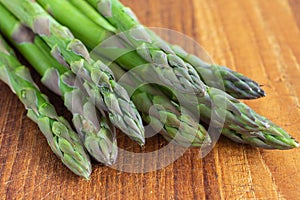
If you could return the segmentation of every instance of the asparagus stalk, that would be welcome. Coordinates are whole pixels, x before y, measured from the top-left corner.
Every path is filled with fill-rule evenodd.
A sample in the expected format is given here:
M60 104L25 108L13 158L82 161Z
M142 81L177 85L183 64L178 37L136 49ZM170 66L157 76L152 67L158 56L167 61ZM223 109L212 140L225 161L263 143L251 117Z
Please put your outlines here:
M36 85L33 81L27 67L22 66L16 58L13 52L0 35L0 80L4 81L19 98L25 106L28 112L27 114L30 119L37 123L40 129L46 138L52 150L71 171L78 175L88 179L91 173L91 165L89 157L86 153L76 133L74 133L67 121L62 117L58 116L53 106L45 95L41 93Z
M193 118L188 111L177 103L172 101L161 92L159 90L155 90L151 85L143 85L134 91L134 88L140 85L140 81L137 80L132 74L128 73L125 75L126 72L115 63L112 63L109 67L116 75L116 79L122 79L122 84L128 92L133 91L132 99L140 113L142 114L142 118L156 130L160 132L165 139L176 144L183 146L200 147L203 145L210 145L211 141L210 137L204 127L196 121Z
M42 82L50 89L63 97L65 105L73 114L73 122L85 147L93 158L99 162L108 165L112 165L115 161L117 157L117 144L115 132L115 129L110 127L105 117L105 116L96 115L96 111L94 105L85 93L81 85L77 82L74 74L69 70L57 62L51 55L47 45L37 36L23 25L8 11L0 4L0 29L6 36L18 49L39 73L42 77Z
M104 29L104 31L109 31L115 33L117 32L117 29L108 22L105 18L100 15L99 15L98 11L93 8L87 1L81 0L67 0L71 3L77 8L83 12L89 19L91 19L98 25ZM45 2L41 1L42 4L45 5Z
M134 105L130 100L126 90L119 85L114 79L113 75L107 66L106 66L100 61L94 61L90 56L85 46L79 40L75 39L69 30L57 22L48 14L35 2L28 0L1 0L2 3L20 20L29 27L47 43L47 45L51 47L53 56L62 64L69 68L79 77L83 80L85 88L94 101L98 109L108 112L111 122L134 140L143 145L145 141L144 138L144 131L141 118L138 113Z
M234 141L238 141L236 138L239 138L239 143L245 143L254 146L269 149L290 149L294 148L299 147L298 142L293 138L284 130L266 118L258 114L245 104L239 101L233 97L220 90L215 88L211 88L207 87L207 92L205 96L201 98L198 98L199 103L198 108L201 114L202 120L206 122L210 122L210 117L214 112L214 116L218 116L213 120L216 124L219 122L223 123L222 119L225 117L224 126L222 133ZM217 104L224 102L226 106L224 107ZM207 106L210 102L212 106Z
M147 31L151 38L153 44L158 48L161 46L165 49L168 48L167 52L177 55L190 65L194 67L203 82L209 86L224 90L234 97L242 99L253 99L265 96L265 93L256 82L239 73L233 71L226 67L219 66L206 63L196 56L189 54L181 48L177 46L171 46L154 33L140 24L137 18L130 8L126 7L119 2L119 0L88 0L88 3L100 12L101 15L97 16L95 14L91 15L87 15L90 19L97 23L99 20L104 21L105 17L117 30L117 32L124 32L129 31L138 27ZM84 13L94 13L94 10L87 6L87 2L82 0L68 0ZM102 26L108 30L113 30L106 26ZM128 61L121 61L128 64ZM95 41L94 44L98 44Z

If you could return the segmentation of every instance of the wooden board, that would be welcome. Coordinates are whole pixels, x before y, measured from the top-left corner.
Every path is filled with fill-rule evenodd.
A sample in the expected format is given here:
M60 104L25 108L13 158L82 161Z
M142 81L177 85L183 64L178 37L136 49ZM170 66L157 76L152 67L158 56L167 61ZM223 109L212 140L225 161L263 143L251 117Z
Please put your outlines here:
M37 126L27 118L25 110L20 102L4 84L0 82L0 199L185 199L298 199L300 194L300 150L278 151L270 151L237 144L223 138L218 143L211 153L203 159L199 159L199 153L197 149L188 149L183 156L167 167L156 171L143 174L137 174L127 173L94 164L91 180L87 181L77 177L64 167L51 151ZM149 1L133 0L122 0L134 10L141 21L147 26L169 28L183 33L193 38L207 50L216 63L228 66L256 80L263 85L267 93L267 97L258 100L245 102L259 113L269 118L300 140L300 101L300 0L275 0L271 1L257 0L240 1L218 0L153 0ZM161 137L156 136L148 141L146 150L158 149L164 142ZM120 135L119 144L135 151L139 151L137 145L131 142L125 137ZM65 113L61 100L52 94L51 99L59 108L60 113ZM168 155L157 155L153 158L166 159ZM134 162L134 160L124 160L124 164Z

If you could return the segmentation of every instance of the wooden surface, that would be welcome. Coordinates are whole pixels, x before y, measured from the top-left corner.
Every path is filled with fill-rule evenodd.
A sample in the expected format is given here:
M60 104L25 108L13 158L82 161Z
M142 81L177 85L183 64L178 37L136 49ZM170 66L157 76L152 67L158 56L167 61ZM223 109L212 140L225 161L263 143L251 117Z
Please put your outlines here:
M94 164L92 177L89 182L75 176L64 167L50 150L45 140L35 124L27 118L25 110L22 105L4 84L0 82L0 199L299 199L300 191L300 150L280 151L268 151L234 143L226 139L222 138L211 153L203 159L199 159L198 149L188 149L182 157L167 167L154 172L142 174L135 174L127 173ZM300 0L250 0L246 1L230 0L122 0L125 4L131 6L142 22L148 26L169 28L183 33L193 38L205 48L217 63L225 65L239 71L263 84L267 94L266 98L245 102L259 113L266 116L284 128L300 141L300 100ZM164 142L161 137L157 136L148 141L146 150L158 149ZM120 136L119 144L135 151L140 149L125 137ZM53 95L51 99L58 106L62 107L62 101ZM124 164L135 162L131 160L124 160ZM156 159L165 159L166 155L161 155ZM65 113L63 107L60 112Z

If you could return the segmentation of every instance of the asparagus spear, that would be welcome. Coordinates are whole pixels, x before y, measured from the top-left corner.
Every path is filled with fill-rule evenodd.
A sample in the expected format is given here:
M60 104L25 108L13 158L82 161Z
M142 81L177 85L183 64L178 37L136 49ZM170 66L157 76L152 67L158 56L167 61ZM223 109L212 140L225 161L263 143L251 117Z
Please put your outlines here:
M198 108L200 110L201 116L203 121L210 122L210 117L213 112L215 116L217 116L214 120L214 124L219 122L223 123L222 118L225 117L224 126L222 133L226 136L235 141L238 136L243 143L251 144L258 147L270 149L289 149L299 147L298 142L293 138L285 131L281 128L266 118L258 114L245 104L241 102L229 95L218 89L208 87L206 95L200 99L198 98L199 103ZM226 107L218 106L219 102L225 103ZM205 106L209 104L211 102L211 106Z
M63 97L66 107L73 113L73 122L85 147L93 158L99 162L108 165L110 165L114 163L117 157L117 144L115 133L115 129L109 127L108 122L104 116L99 116L100 123L97 119L96 112L94 104L89 99L82 88L81 84L76 83L75 75L73 74L66 68L60 64L50 55L50 51L43 41L30 30L26 28L8 11L0 4L0 29L10 40L40 74L42 77L42 82L50 89Z
M83 12L87 17L91 19L98 25L107 31L109 31L115 33L117 32L117 29L108 22L105 18L100 15L99 15L98 11L93 8L87 1L81 0L67 0L71 3L77 8ZM45 5L45 2L47 1L41 1L41 4ZM66 5L68 5L67 3Z
M48 14L35 2L28 0L0 0L12 13L37 34L52 48L52 55L65 66L70 68L77 76L84 80L84 84L85 88L94 101L98 109L101 109L109 113L109 118L114 125L119 128L130 137L142 145L144 144L144 131L141 118L138 113L133 103L131 102L125 89L120 86L114 79L113 75L107 66L106 66L100 61L94 61L90 56L85 46L79 40L75 39L69 30L57 22Z
M56 112L55 109L46 96L40 92L38 88L32 79L28 69L20 64L16 58L13 52L0 35L0 80L4 81L19 98L25 106L28 112L27 114L30 119L37 123L40 129L46 138L52 150L71 171L78 175L88 179L91 173L91 164L88 155L86 154L78 136L72 130L69 124L63 117L59 117Z
M155 130L159 131L165 139L176 144L183 146L201 147L203 145L210 145L211 141L210 137L204 127L196 121L193 118L188 111L177 103L172 101L161 92L159 90L155 90L151 85L144 85L132 75L134 74L127 73L125 76L125 71L121 68L115 63L113 63L109 66L116 76L118 80L122 78L122 84L128 92L133 91L132 99L143 118L145 122L149 123ZM136 87L140 85L143 85L140 87L134 91L135 86Z
M159 48L160 46L165 47L161 49L168 48L167 52L178 56L195 68L202 81L209 86L224 90L231 95L237 98L244 99L253 99L265 96L264 92L256 82L239 73L233 71L226 67L219 66L206 63L199 58L186 52L181 48L177 46L171 46L154 33L140 24L137 18L130 8L124 6L117 0L88 0L88 3L98 10L103 15L96 16L95 12L92 8L87 6L87 2L82 0L68 0L84 13L95 13L92 15L86 15L92 20L98 24L100 24L96 22L103 21L105 17L119 32L125 32L135 28L139 27L147 31L151 38L153 44ZM103 27L107 30L112 31L109 25L106 25L106 21ZM122 60L122 61L128 65L128 60ZM221 82L216 81L220 79ZM98 44L95 41L94 44Z

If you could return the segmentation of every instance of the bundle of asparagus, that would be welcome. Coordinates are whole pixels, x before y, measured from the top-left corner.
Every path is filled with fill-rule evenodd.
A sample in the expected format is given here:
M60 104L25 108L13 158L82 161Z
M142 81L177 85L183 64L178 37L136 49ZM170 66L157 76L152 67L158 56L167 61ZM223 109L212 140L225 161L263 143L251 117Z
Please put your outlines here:
M185 86L194 84L193 80L197 77L191 70L191 66L205 66L211 70L211 73L203 73L203 76L218 76L215 72L215 66L209 66L194 56L188 55L180 49L172 47L157 36L139 24L134 15L117 0L91 0L85 1L79 0L75 1L37 0L41 5L51 13L54 17L73 31L75 35L91 48L98 46L106 38L102 35L111 35L106 28L106 23L115 28L115 32L122 32L118 45L112 47L110 46L96 51L106 58L110 58L115 61L126 70L148 63L155 69L159 68L157 74L163 74L167 80L166 85L170 86L169 82L176 83L179 77L190 77L185 80ZM257 114L247 106L229 95L215 88L207 86L200 80L197 88L192 88L198 91L198 109L201 114L202 120L209 123L213 111L215 116L220 116L213 122L218 126L224 125L223 134L233 140L239 142L270 149L288 149L296 146L295 141L283 130L265 118ZM239 91L259 97L264 95L264 93L255 82L237 73L231 73L231 69L220 72L224 85L229 93L232 89L233 84L237 89L232 93L239 94L241 98L248 98ZM87 12L92 13L93 7L100 10L98 14L84 16ZM97 23L92 23L94 18L107 22L101 26ZM177 84L172 84L174 90L182 91L182 87ZM175 96L168 92L169 98L176 102ZM68 14L72 14L72 20L67 20ZM69 13L63 13L64 8L68 8ZM227 68L218 67L217 70L221 71ZM83 22L79 27L75 21ZM179 69L185 75L176 73ZM220 103L225 101L226 108ZM212 77L205 80L217 80ZM147 73L141 78L147 78ZM183 72L188 69L190 72ZM256 90L256 95L252 92ZM132 49L136 49L135 53ZM175 53L172 49L176 49ZM189 91L185 91L187 95ZM231 80L230 84L227 83Z
M96 160L106 165L112 165L117 157L116 127L142 146L145 142L142 119L158 130L169 141L184 146L200 147L213 144L215 135L209 135L205 128L209 123L217 128L223 127L222 134L237 142L268 149L291 149L300 145L281 128L234 98L252 99L263 97L265 93L256 82L228 68L209 64L190 54L180 47L171 45L140 24L133 12L116 0L37 0L37 2L29 0L0 0L0 30L30 63L42 77L42 83L55 93L62 96L66 107L73 113L73 123L79 136L73 133L66 121L58 117L45 96L41 95L24 68L15 59L11 50L2 42L0 46L1 79L7 83L27 107L31 118L38 123L53 150L71 170L77 174L88 178L91 170L90 163L84 149ZM140 77L129 71L143 65L150 66L151 72L156 74L164 86L147 84L137 88L130 98L128 94L133 90L133 86L148 81L150 71L146 67ZM177 93L182 93L186 101L196 99L196 109L180 104ZM113 43L96 49L97 57L93 59L88 51L107 41L112 35L114 38ZM127 73L127 82L120 85L117 80ZM200 120L195 116L200 115Z
M66 166L76 174L84 177L88 179L91 172L91 165L89 157L86 153L78 136L71 128L68 122L63 117L59 117L56 112L55 109L46 96L42 94L32 79L28 69L24 66L22 66L16 58L13 51L6 43L0 34L0 80L4 81L18 97L22 102L28 111L27 116L37 124L47 140L49 145L54 153L59 157Z
M49 53L50 51L40 38L36 37L31 31L21 24L0 4L0 12L5 20L1 20L0 23L1 30L15 45L25 57L42 76L42 82L50 89L63 97L66 107L73 113L73 122L85 147L93 158L98 161L105 164L110 165L115 162L117 155L117 148L115 134L115 130L109 126L107 119L103 116L94 116L96 113L93 103L87 96L79 83L76 83L76 77L66 68L53 59Z

